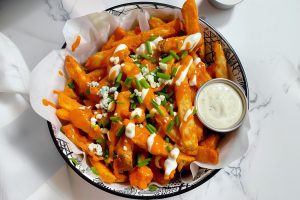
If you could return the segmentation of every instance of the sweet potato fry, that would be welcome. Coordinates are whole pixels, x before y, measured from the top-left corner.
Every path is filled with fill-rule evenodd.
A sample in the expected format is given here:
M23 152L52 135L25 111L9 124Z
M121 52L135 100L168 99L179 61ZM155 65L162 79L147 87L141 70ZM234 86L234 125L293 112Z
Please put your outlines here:
M169 37L177 34L180 30L180 20L178 19L176 19L172 21L159 27L155 28L145 32L141 32L140 34L131 36L127 36L120 40L112 43L111 45L104 48L101 50L106 50L117 46L120 44L126 44L130 50L134 51L137 47L139 47L141 43L143 43L147 40L148 40L151 35L158 35L164 38L167 37Z
M90 159L91 164L95 167L98 173L101 180L105 183L112 183L116 182L117 178L115 176L110 170L107 166L100 161L96 162L92 159Z
M213 46L213 50L215 54L214 59L214 65L215 63L213 70L214 70L213 77L216 78L224 78L228 79L229 78L227 65L227 61L225 57L223 49L220 43L221 42L214 42Z
M70 56L66 56L65 61L65 67L71 79L75 81L75 82L79 88L80 93L85 93L87 88L87 85L90 81L89 77L87 76L85 72L80 65L74 58Z
M83 110L77 109L70 111L70 120L72 124L76 127L80 129L86 133L93 139L98 139L103 136L102 135L101 131L99 126L92 127L91 123L91 119L93 116L92 110L88 109Z
M165 22L161 19L157 17L151 16L149 20L148 21L151 28L151 29L159 27L165 24Z
M62 120L69 121L70 120L69 111L65 109L57 109L56 111L56 115Z
M83 106L83 105L79 103L74 99L73 99L68 96L63 92L60 92L58 95L58 104L60 107L65 109L69 111L76 109L78 109L78 108Z

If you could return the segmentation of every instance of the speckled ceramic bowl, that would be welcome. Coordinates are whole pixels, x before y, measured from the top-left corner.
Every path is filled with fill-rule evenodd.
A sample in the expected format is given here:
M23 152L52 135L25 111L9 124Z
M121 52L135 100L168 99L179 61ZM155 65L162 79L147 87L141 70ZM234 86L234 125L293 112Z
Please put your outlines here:
M76 166L69 160L73 155L67 143L54 135L55 128L52 124L48 122L50 133L54 142L59 152L63 158L74 171L85 180L96 187L109 193L128 198L143 199L164 198L178 195L191 190L201 185L214 176L219 170L200 169L194 180L188 183L183 182L180 176L175 179L171 182L163 187L159 187L156 191L152 192L148 190L139 190L134 188L116 189L108 185L104 185L99 178L92 178L88 173L89 170L81 168L80 163ZM206 48L206 59L207 63L212 63L213 61L212 43L217 40L220 41L224 49L225 55L228 61L229 69L231 76L231 80L238 84L242 88L244 93L248 98L248 89L246 77L240 61L233 49L221 34L216 31L213 27L203 20L199 18L199 22L204 28L204 36ZM165 9L163 8L181 9L177 7L161 3L143 2L132 3L124 4L112 7L106 10L109 13L113 15L126 15L133 10L139 10L143 11L144 8Z

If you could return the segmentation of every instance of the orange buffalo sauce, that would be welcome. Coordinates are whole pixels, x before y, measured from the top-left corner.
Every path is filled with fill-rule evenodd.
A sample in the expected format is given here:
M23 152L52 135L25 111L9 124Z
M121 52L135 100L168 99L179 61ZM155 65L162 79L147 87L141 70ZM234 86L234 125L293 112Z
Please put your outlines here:
M56 105L52 102L46 99L42 99L42 104L45 106L50 106L54 108L55 109L56 109Z
M81 39L80 35L78 35L75 40L74 43L73 42L71 49L73 53L78 47L80 43Z

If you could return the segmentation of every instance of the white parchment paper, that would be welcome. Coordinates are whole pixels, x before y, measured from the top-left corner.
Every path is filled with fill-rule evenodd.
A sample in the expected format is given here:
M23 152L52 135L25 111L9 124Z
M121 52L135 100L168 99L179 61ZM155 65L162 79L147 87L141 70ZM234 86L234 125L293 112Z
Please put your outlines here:
M122 16L112 16L106 12L94 13L81 17L68 20L63 30L64 37L67 44L67 48L62 50L55 50L49 53L34 69L31 74L30 89L30 101L33 108L41 117L51 122L55 130L55 136L65 141L69 144L69 148L76 154L85 154L80 150L63 134L59 131L61 124L55 114L55 109L49 106L47 107L42 104L42 99L47 99L55 103L57 102L57 97L52 90L63 90L66 81L64 77L57 74L60 70L64 72L64 59L66 55L70 55L77 59L80 63L84 63L90 55L94 53L104 44L115 29L119 26L129 30L138 24L143 32L149 29L148 19L151 15L158 16L164 19L173 19L176 17L182 18L180 10L167 8L161 9L154 9L148 8L142 12L138 10L134 10L126 15ZM227 134L221 142L220 149L220 161L218 165L213 165L197 162L190 164L192 174L191 178L185 180L192 181L198 171L199 167L211 169L219 169L239 158L247 151L249 145L248 140L249 121L248 116L242 126L234 132ZM79 47L73 52L70 51L72 45L78 35L82 38ZM125 185L113 184L109 187L119 188Z

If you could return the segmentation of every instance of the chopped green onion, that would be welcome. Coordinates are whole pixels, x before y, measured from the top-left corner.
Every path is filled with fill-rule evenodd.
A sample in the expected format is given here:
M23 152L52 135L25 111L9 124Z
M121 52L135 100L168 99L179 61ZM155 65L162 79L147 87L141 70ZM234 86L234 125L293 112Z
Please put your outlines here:
M132 118L136 119L140 117L139 115L134 115L134 117Z
M155 74L160 70L158 68L155 69L150 72Z
M74 166L78 165L78 160L72 157L68 159L74 164L72 165L76 165Z
M173 105L170 105L170 115L173 116L174 116Z
M156 101L152 99L152 104L160 115L163 116L164 116L163 112L162 111L159 107L159 106Z
M171 49L169 52L171 56L177 60L180 60L179 56L173 51Z
M91 127L92 128L94 129L98 126L96 124L92 124Z
M188 51L186 50L184 51L183 51L180 57L180 59L183 59L188 53Z
M142 160L138 160L137 164L139 168L140 167L145 166L149 164L151 160L151 158L149 158Z
M164 106L168 103L167 102L166 97L162 102L161 100L161 105Z
M116 136L119 137L123 134L125 130L125 126L123 126L119 128L116 133Z
M143 101L141 97L139 96L137 96L137 99L140 104L142 104Z
M122 72L120 72L117 77L115 82L118 83L120 83L122 76Z
M136 55L130 55L131 58L136 59L139 57Z
M169 143L170 142L170 138L166 136L165 141L165 142Z
M150 36L148 40L150 41L154 41L158 36L153 35L151 36Z
M151 60L152 64L155 64L157 62L156 58L153 58L152 56Z
M127 77L124 82L124 84L128 87L130 87L131 83L133 79L132 77Z
M91 167L91 171L96 175L98 176L99 174L96 168L95 167Z
M108 141L102 138L100 138L95 141L99 144L107 145L106 144L107 142Z
M165 80L169 80L171 78L170 75L158 72L157 73L157 77L158 77Z
M148 186L149 191L153 192L157 190L158 188L159 187L153 184L152 184Z
M135 103L131 103L130 105L130 109L133 110L136 108L137 104Z
M153 53L151 46L150 41L146 41L145 44L146 48L148 53L151 54Z
M134 93L133 92L130 96L130 99L134 98L136 94Z
M176 126L179 126L179 118L177 114L174 119L175 119L175 122Z
M141 57L142 57L148 60L152 59L151 58L151 56L143 53L142 52Z
M141 69L147 67L145 64L140 64L140 66L139 66Z
M113 122L117 122L121 120L121 118L119 117L114 116L110 117L110 120Z
M140 80L136 79L136 84L137 88L139 91L142 90L142 86L141 85Z
M146 126L146 127L151 134L153 134L157 132L156 128L151 124L149 122Z
M146 119L154 117L154 114L151 113L150 115L150 113L146 115Z
M171 147L169 146L167 146L166 149L170 154L171 151Z
M70 89L74 89L75 87L74 82L71 80L67 85Z
M166 57L161 60L160 62L165 63L166 63L172 60L173 57L170 55Z
M106 147L106 149L104 149L103 154L104 159L107 159L109 156L109 151Z
M178 69L179 68L175 67L173 69L172 67L171 76L174 77L175 76Z
M169 132L173 129L174 125L174 121L173 120L171 121L170 122L167 127L167 132Z
M192 113L192 115L195 115L197 113L197 109L195 107Z
M146 81L144 78L140 80L141 85L146 89L148 89L150 86L147 81Z

